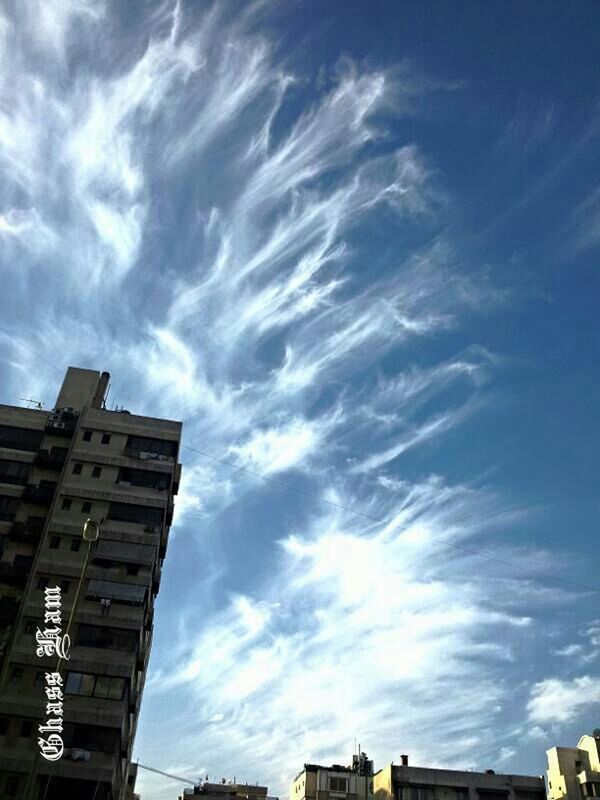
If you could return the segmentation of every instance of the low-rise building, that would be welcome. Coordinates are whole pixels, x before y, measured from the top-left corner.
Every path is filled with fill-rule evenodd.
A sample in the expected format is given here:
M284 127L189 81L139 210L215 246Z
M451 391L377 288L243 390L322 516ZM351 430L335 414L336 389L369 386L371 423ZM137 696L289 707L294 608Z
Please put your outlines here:
M372 800L372 784L373 762L368 759L365 753L358 755L353 756L353 766L305 764L303 770L297 775L292 783L290 791L290 800Z
M179 796L178 800L185 800L189 797L194 796L202 797L205 800L278 800L278 798L273 798L268 796L268 787L256 785L243 784L223 779L221 783L216 783L202 782L192 788L184 789L183 793Z
M492 770L480 772L409 766L408 756L402 755L400 765L391 764L373 775L373 792L375 800L545 800L545 789L543 777L537 776L527 776L496 773Z
M580 739L577 748L555 747L547 751L548 765L547 776L549 800L578 800L589 797L600 797L600 729L596 729L592 735L585 735Z

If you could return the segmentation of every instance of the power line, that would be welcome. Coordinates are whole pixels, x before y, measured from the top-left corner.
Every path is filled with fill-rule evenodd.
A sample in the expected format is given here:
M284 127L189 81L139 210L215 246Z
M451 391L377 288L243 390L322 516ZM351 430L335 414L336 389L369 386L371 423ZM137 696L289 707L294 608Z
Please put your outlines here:
M259 479L285 489L348 512L352 514L369 520L378 524L386 524L391 521L370 515L347 506L329 500L320 496L270 477L261 474L255 471L214 456L187 445L183 445L184 448L216 462L236 470L245 472ZM426 534L421 534L427 539L452 549L520 571L535 577L558 582L563 584L595 593L600 592L600 588L573 581L551 573L546 573L526 567L517 564L477 550Z
M150 766L143 764L139 762L135 762L138 767L154 773L159 774L165 777L185 783L194 785L199 783L198 779L186 778L171 774Z
M62 373L63 370L50 362L41 355L19 339L10 333L4 328L0 327L0 331L4 334L9 338L24 348L44 362L46 364L57 371Z

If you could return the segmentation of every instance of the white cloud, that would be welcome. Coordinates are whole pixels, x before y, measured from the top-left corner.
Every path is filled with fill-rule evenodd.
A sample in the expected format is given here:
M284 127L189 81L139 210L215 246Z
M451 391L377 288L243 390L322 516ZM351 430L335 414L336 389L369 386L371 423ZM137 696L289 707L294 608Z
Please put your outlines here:
M600 678L586 675L572 680L552 679L547 679L535 684L532 688L527 707L530 721L539 723L568 722L577 717L583 709L594 703L600 702Z

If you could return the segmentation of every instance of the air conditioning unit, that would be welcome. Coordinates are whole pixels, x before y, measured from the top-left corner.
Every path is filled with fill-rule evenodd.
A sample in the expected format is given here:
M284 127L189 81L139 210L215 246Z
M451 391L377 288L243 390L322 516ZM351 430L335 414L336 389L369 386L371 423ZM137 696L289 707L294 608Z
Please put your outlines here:
M71 748L70 752L70 756L72 760L77 761L90 761L91 757L91 753L89 750L81 749Z

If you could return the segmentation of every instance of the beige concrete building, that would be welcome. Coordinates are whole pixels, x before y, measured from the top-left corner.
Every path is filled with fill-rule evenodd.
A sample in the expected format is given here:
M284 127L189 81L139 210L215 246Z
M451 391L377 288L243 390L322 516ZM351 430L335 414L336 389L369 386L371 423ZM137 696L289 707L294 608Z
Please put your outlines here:
M548 791L548 799L553 800L578 800L589 797L600 797L600 728L591 735L584 735L580 740L576 748L555 747L547 751L548 765L547 775Z
M497 774L492 769L482 773L476 772L408 766L408 756L401 756L401 765L391 764L373 775L373 791L375 800L545 800L545 789L543 777Z
M178 459L181 423L133 415L126 411L109 411L103 406L109 375L69 367L53 412L0 405L0 797L28 800L125 800L132 797L136 771L130 761L152 638L154 601L158 592L180 474ZM82 539L82 527L87 517L102 522L100 537L92 546L71 632L71 659L62 663L64 755L53 763L38 754L38 725L46 718L45 673L57 670L57 656L36 655L36 628L44 628L44 587L61 586L63 633L73 606L88 546Z
M291 785L290 792L290 800L372 800L372 782L373 764L362 751L360 756L353 756L353 766L345 766L339 765L325 766L313 764L305 764L303 769L295 778Z

